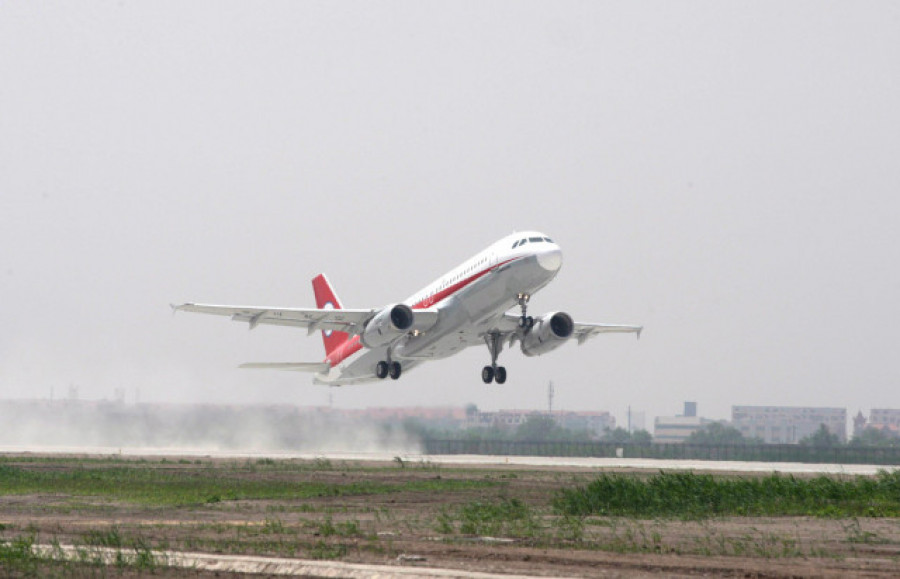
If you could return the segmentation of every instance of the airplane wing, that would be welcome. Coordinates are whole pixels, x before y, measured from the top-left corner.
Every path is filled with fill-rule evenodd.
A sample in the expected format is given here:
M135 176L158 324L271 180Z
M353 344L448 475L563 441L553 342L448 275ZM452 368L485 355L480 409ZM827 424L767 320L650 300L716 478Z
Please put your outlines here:
M575 322L573 332L569 339L576 339L579 345L583 344L587 340L602 333L635 333L639 339L644 326L609 324L585 323ZM499 320L498 329L504 337L508 337L511 345L515 339L520 337L519 316L512 313L505 313L503 317Z
M240 368L249 369L270 369L294 371L319 373L328 371L331 367L329 363L325 362L313 362L309 363L246 363L239 366Z
M181 311L228 316L234 321L249 322L249 328L253 329L260 324L265 324L306 328L310 334L317 330L334 330L351 334L361 333L367 321L379 311L372 309L328 309L306 308L277 308L215 305L187 303L172 306L174 312Z
M572 338L577 339L579 346L588 339L602 333L636 333L638 340L643 329L643 326L603 324L583 323L576 322Z
M247 322L251 330L260 324L265 324L306 328L310 335L317 330L346 332L351 335L363 333L366 323L382 310L376 309L329 309L307 308L277 308L215 305L187 303L179 305L171 305L173 312L183 311L226 316L230 316L233 321ZM433 308L414 310L414 330L426 331L436 323L439 315L438 310Z

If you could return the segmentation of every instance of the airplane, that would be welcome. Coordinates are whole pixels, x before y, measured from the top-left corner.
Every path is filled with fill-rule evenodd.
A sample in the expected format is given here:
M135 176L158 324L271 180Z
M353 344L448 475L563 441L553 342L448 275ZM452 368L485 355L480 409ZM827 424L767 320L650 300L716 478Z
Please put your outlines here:
M262 324L305 328L309 336L318 330L322 332L326 355L322 362L248 363L239 367L312 372L314 383L335 386L382 380L388 376L396 381L403 373L426 361L446 358L472 346L486 345L492 361L482 369L482 382L504 384L507 378L506 368L497 363L504 344L511 349L517 342L525 356L538 356L554 350L572 338L579 344L601 333L620 332L635 333L639 339L643 326L584 323L576 323L569 314L561 311L547 313L536 318L527 314L527 305L532 295L553 280L562 266L562 250L550 237L535 230L507 235L462 263L404 301L373 309L345 309L325 275L321 273L312 280L317 308L246 307L188 303L171 306L174 312L181 311L230 316L233 321L247 322L251 330Z

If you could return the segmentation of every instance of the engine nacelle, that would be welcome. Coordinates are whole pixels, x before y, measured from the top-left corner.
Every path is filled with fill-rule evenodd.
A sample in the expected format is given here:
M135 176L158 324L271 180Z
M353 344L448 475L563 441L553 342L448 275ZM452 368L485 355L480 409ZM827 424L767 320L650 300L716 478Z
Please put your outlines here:
M524 336L521 342L521 350L527 356L536 356L544 354L561 346L572 334L574 330L574 323L570 315L563 312L556 312L543 315L536 319L534 325Z
M375 348L388 345L406 333L412 328L414 321L414 315L412 309L404 304L398 304L382 308L366 325L360 339L367 348Z

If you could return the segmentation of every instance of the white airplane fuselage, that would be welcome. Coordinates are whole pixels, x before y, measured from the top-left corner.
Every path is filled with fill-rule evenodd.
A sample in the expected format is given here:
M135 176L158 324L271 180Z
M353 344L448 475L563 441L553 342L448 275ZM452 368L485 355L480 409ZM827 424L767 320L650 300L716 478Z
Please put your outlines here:
M364 348L357 335L327 357L331 370L316 375L315 382L335 385L377 380L374 369L379 361L389 359L401 362L405 371L424 361L448 357L468 347L485 344L484 334L502 318L507 311L519 305L518 295L530 296L548 284L557 274L562 264L562 253L559 246L542 233L532 231L509 235L464 262L403 302L413 310L431 308L439 310L438 322L425 333L412 332L387 348Z

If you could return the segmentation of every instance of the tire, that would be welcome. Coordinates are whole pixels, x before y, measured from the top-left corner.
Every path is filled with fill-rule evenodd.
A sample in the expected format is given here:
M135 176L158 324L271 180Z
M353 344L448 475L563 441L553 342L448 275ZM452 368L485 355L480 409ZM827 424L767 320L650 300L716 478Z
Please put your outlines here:
M402 370L401 366L399 362L392 362L389 366L389 372L391 379L396 380L401 376Z
M494 369L490 366L485 366L482 371L482 378L485 384L489 384L493 381L494 377Z
M388 374L388 366L387 362L383 361L379 361L376 365L375 372L376 377L380 379L384 379Z
M494 379L497 384L501 384L505 383L507 377L507 373L505 367L500 366L495 369L494 375Z

